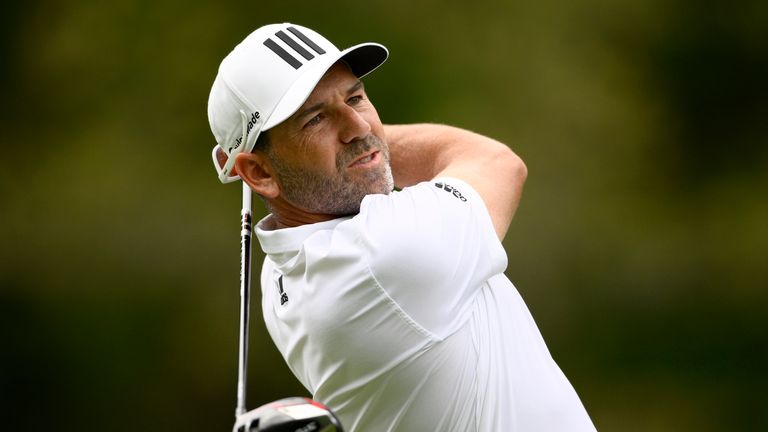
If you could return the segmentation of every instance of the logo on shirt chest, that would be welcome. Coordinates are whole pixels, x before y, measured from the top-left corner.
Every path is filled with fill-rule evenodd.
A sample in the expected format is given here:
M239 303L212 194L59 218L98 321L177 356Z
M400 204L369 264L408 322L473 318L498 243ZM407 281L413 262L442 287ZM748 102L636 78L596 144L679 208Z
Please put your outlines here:
M288 302L288 298L287 294L284 289L283 282L283 275L280 275L277 282L277 286L280 297L280 300L281 306Z

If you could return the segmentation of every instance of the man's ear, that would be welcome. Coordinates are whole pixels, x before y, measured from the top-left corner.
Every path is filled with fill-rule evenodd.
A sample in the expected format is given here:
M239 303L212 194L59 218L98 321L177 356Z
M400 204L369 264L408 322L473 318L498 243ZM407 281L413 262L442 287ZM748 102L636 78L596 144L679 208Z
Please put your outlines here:
M251 153L241 153L236 156L233 174L236 174L251 187L252 190L266 199L275 199L280 193L280 189L275 177L273 167L264 153L259 151Z

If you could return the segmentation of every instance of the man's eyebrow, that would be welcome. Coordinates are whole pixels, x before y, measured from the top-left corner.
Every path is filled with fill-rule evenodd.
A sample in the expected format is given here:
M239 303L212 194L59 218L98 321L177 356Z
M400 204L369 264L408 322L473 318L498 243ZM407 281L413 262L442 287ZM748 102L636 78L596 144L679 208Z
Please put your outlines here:
M302 118L312 112L317 111L323 108L325 104L324 102L320 102L315 104L311 105L296 112L292 117L298 120ZM349 87L347 91L347 95L354 93L360 90L364 89L364 85L361 80L357 80L353 85Z
M294 120L299 120L310 113L321 109L325 104L324 102L320 102L318 103L317 103L302 109L298 111L292 116Z
M364 85L362 81L358 79L357 82L348 89L347 94L350 94L358 91L364 89Z

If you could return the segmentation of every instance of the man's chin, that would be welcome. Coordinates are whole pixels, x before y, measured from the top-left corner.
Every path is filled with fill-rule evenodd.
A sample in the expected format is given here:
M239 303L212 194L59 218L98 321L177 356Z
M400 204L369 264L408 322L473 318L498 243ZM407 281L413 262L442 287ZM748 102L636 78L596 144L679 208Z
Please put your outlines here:
M369 188L370 194L383 194L388 195L394 188L394 182L390 167L388 163L386 163L374 173L371 173L370 180L371 187Z

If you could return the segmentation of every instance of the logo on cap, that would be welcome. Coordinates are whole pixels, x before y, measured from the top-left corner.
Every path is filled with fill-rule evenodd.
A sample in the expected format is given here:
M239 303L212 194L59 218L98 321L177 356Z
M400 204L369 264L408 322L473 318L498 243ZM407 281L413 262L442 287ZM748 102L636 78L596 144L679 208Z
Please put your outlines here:
M291 26L286 29L291 34L286 33L281 30L276 32L274 35L282 41L296 53L308 61L312 60L315 56L294 38L297 38L316 53L320 55L327 53L322 48L310 39L295 27ZM295 57L278 44L272 38L268 38L262 43L295 69L299 69L303 64L300 60Z
M246 128L246 135L249 134L253 127L254 127L261 117L261 113L257 111L252 113L251 112L251 116L248 121ZM231 148L233 150L238 148L242 142L243 136L239 136L235 141L235 145Z

